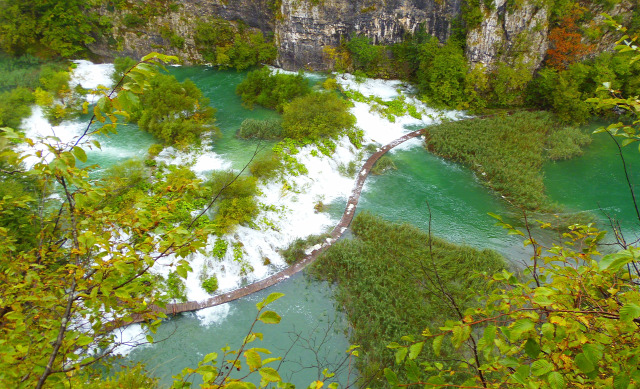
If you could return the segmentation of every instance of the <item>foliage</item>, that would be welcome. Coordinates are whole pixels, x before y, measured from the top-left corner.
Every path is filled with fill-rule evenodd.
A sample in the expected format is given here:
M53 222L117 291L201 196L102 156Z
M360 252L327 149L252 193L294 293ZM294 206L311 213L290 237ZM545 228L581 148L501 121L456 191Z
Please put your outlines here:
M214 273L214 275L208 278L201 283L202 287L207 293L211 294L217 291L218 289L218 280L216 275Z
M39 86L40 72L44 64L37 58L31 55L26 55L15 57L0 53L0 91L8 91L14 88L23 87L32 90ZM48 66L53 66L49 64Z
M46 58L60 56L68 58L75 56L84 51L87 45L95 41L94 34L104 29L98 15L90 10L92 3L80 0L53 0L49 1L29 0L10 1L4 0L0 2L0 48L7 53L20 55L26 53Z
M240 95L244 105L251 109L255 103L262 106L282 112L284 105L297 97L306 95L311 91L307 81L301 73L295 75L278 72L274 73L267 67L266 67L249 72L244 80L236 87L236 93Z
M208 187L209 193L213 194L220 193L217 199L218 203L213 220L214 228L218 234L223 234L229 232L237 225L251 223L260 211L255 197L258 193L257 184L257 178L249 176L238 176L231 171L214 171L211 175L210 179L204 184Z
M199 142L202 135L206 133L216 133L217 129L213 126L215 109L209 106L209 102L195 84L189 80L180 83L172 75L160 74L148 81L151 89L140 97L140 109L132 115L132 119L137 121L141 129L150 133L167 144L176 146L183 149L192 144Z
M390 157L385 155L380 158L374 165L371 170L371 173L375 175L380 175L390 170L396 170L397 168L393 161Z
M22 120L31 114L31 105L35 102L35 98L33 94L29 89L22 87L18 87L10 91L0 92L0 126L5 126L13 128L19 128Z
M102 375L99 371L92 371L88 374L83 374L79 377L75 376L71 382L75 382L75 386L85 389L112 389L135 388L141 388L150 389L157 388L159 379L150 377L150 375L143 365L137 364L133 366L124 366L122 370L118 371L112 376L98 380L94 377Z
M584 134L580 129L569 127L564 127L550 132L547 142L548 148L547 157L552 160L570 159L582 155L583 152L583 148L591 143L591 138L588 134Z
M442 47L435 37L420 45L418 55L417 86L427 102L437 107L466 108L468 101L464 93L466 76L468 69L462 48L452 39Z
M166 289L167 297L171 300L179 302L187 302L186 290L186 286L183 279L179 276L177 272L173 271L168 274L166 281Z
M591 52L593 48L583 42L583 38L579 28L576 23L581 18L585 10L577 6L573 10L560 21L558 26L552 29L549 34L549 43L550 47L547 52L547 65L556 69L566 69L568 65L579 60Z
M550 204L546 197L541 171L544 160L543 153L548 134L556 125L549 114L526 112L522 112L507 116L498 116L491 118L452 122L428 128L426 139L426 145L429 150L446 158L462 162L470 167L488 186L497 191L515 204L529 210L549 210Z
M313 248L315 246L319 246L325 243L330 236L329 234L321 234L319 235L311 235L305 238L299 238L295 240L291 243L287 249L283 250L281 254L287 263L287 264L291 265L303 259L307 255L306 251Z
M282 166L282 161L279 155L272 151L267 151L252 161L252 162L249 166L249 170L251 174L255 177L259 179L267 180L275 178L281 170Z
M1 130L2 142L22 142L27 151L38 158L28 170L19 164L22 154L5 147L1 158L11 169L1 173L14 180L29 179L36 183L33 190L26 189L17 197L3 197L0 201L1 216L6 217L15 210L29 209L35 228L36 244L25 249L5 225L0 226L0 282L4 287L0 289L0 345L3 357L0 361L0 381L3 387L66 387L68 378L80 369L108 356L117 345L112 331L114 323L127 322L136 313L149 320L142 325L153 330L160 322L155 320L163 315L148 311L149 304L161 303L161 297L153 293L145 276L152 265L162 258L171 257L174 270L182 277L186 276L189 266L185 258L204 246L210 231L193 227L196 218L186 225L169 225L162 222L171 215L170 207L155 207L158 198L167 198L166 205L178 204L180 200L175 193L194 185L186 182L181 188L166 188L139 201L134 206L117 210L110 207L95 207L107 190L100 180L89 179L85 147L99 147L96 134L114 134L117 121L115 113L128 108L136 93L145 90L160 61L172 61L177 58L154 54L148 56L131 72L135 74L117 94L100 91L101 98L93 110L94 115L85 132L68 145L54 138L46 138L41 146L6 127ZM32 147L42 147L49 151L46 156L36 152Z
M207 20L198 20L196 24L194 38L196 46L206 61L223 69L232 67L238 70L243 70L256 65L273 62L278 54L273 42L266 41L264 35L259 31L254 32L241 23L235 24L223 19L214 18Z
M260 120L256 119L245 119L241 124L236 137L243 139L259 139L272 140L281 139L282 127L282 120L278 118L271 119Z
M86 93L79 85L72 90L70 86L71 73L71 69L65 70L59 70L55 67L51 66L44 66L41 71L39 80L40 86L34 92L36 103L42 107L45 115L49 122L55 125L59 124L62 120L74 117L79 116L82 111L87 109L86 105L83 106L85 99L83 98Z
M328 92L314 92L305 96L296 98L290 103L284 106L283 119L283 135L288 138L299 140L306 138L314 140L326 137L330 138L339 136L346 131L354 127L356 120L354 116L349 112L349 104L334 93Z
M312 268L313 275L337 283L336 298L339 305L344 306L352 329L350 342L361 345L362 354L357 367L368 387L386 387L381 380L381 367L392 365L395 358L394 351L385 346L405 335L419 337L425 328L436 329L451 317L457 317L455 310L449 306L437 288L430 284L429 279L438 279L460 303L462 309L477 306L471 293L481 295L488 287L483 277L472 277L475 272L493 272L501 270L504 265L503 259L495 252L450 244L407 224L399 225L385 221L369 213L363 212L357 215L351 226L355 238L334 243L321 257ZM457 359L453 351L447 349L449 359ZM425 346L424 354L433 355ZM455 361L445 364L455 366Z
M431 338L437 356L439 346L449 343L458 350L463 344L474 348L480 357L453 368L445 368L431 360L421 368L428 374L428 378L420 378L420 382L428 382L435 387L444 386L461 376L468 377L462 384L467 386L491 388L518 386L549 388L561 388L573 385L594 388L625 388L629 385L637 385L640 380L637 343L640 338L640 297L636 283L638 275L634 267L638 254L636 248L629 247L617 253L607 255L596 261L600 255L597 245L605 234L592 227L575 225L563 237L565 243L547 248L547 255L542 256L542 247L524 231L515 230L508 224L500 223L512 233L529 236L524 245L532 245L534 252L533 265L528 268L526 280L520 280L511 273L503 270L492 277L493 292L479 298L479 308L466 310L461 320L452 320L435 332L425 331L422 339L415 340L415 345ZM389 381L393 384L399 379L393 374L388 374ZM416 377L408 377L408 382L417 383ZM412 366L410 355L405 366Z
M114 68L114 72L111 77L112 77L113 85L115 85L122 80L124 75L133 67L137 64L136 60L130 57L116 57L113 62Z

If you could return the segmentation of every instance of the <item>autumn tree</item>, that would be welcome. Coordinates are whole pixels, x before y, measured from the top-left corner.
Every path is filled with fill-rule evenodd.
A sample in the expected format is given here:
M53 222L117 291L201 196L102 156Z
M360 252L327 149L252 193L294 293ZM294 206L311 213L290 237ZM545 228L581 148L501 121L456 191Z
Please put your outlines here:
M547 51L547 65L558 70L564 70L571 64L581 59L593 50L592 46L583 42L583 37L577 23L584 13L584 9L578 6L576 6L565 16L560 21L557 26L552 29L549 34L549 41L550 47Z

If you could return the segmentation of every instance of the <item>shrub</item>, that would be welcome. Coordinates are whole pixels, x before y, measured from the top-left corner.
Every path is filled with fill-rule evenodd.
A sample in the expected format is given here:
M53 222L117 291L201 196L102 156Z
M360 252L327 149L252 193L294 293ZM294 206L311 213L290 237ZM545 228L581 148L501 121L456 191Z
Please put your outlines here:
M135 28L144 26L147 22L144 18L134 13L128 13L124 15L123 19L123 23L126 27L131 28Z
M204 290L208 293L211 294L217 291L218 289L218 280L216 275L214 273L214 275L210 277L203 281L201 285Z
M148 152L149 156L153 158L154 157L156 157L163 151L164 147L162 144L154 144L149 147Z
M253 161L249 166L249 170L252 175L257 178L267 180L275 178L278 174L282 167L282 161L279 155L271 151L270 151L261 155Z
M177 273L172 271L169 274L166 280L166 289L168 297L172 299L176 300L180 302L187 302L186 287L184 281Z
M261 139L272 140L281 139L282 127L282 120L278 118L271 119L260 120L256 119L245 119L241 124L236 136L243 139Z
M236 93L240 95L246 107L251 108L256 104L282 112L284 104L288 103L294 98L308 94L310 90L308 82L301 73L295 75L280 73L272 73L268 67L264 67L248 73L245 79L236 87Z
M443 157L464 163L474 170L487 185L505 196L516 205L529 210L548 210L551 205L546 195L541 173L542 165L544 161L543 153L548 130L556 125L551 116L545 113L522 112L509 116L497 116L492 118L446 123L428 128L426 142L428 149Z
M583 133L580 129L576 128L567 127L558 130L552 131L547 140L547 146L549 149L547 155L550 160L559 160L570 159L574 157L581 156L583 153L583 147L591 143L591 137L587 134Z
M473 296L488 292L493 289L483 277L473 277L476 272L498 272L505 266L504 260L495 252L488 250L478 250L470 247L455 245L429 235L425 232L406 224L401 225L387 222L365 211L357 215L352 224L354 239L344 239L331 246L311 268L312 275L336 284L335 297L338 304L344 308L349 321L353 326L350 336L350 343L361 345L363 357L357 359L358 367L369 388L390 387L386 382L376 381L380 374L376 366L390 366L394 364L396 351L387 347L390 342L395 341L406 335L419 336L423 330L428 329L437 333L439 326L456 314L451 306L432 290L425 278L436 278L434 269L438 269L438 278L456 300L461 310L477 306ZM449 353L453 349L448 343L443 345L441 362L445 364L457 365ZM433 355L431 344L425 344L423 354ZM416 369L416 374L421 375L422 369Z
M20 127L21 121L31 114L31 106L35 101L34 94L28 89L21 86L10 91L0 93L0 127L7 127L16 128Z
M137 119L140 128L150 133L167 144L174 145L180 148L185 148L191 144L199 142L201 134L208 132L215 132L217 128L213 126L215 110L208 105L209 100L203 97L202 93L194 83L189 80L180 83L172 75L159 75L150 80L151 88L140 97L140 109L132 115L132 119Z
M231 67L241 70L263 63L269 63L277 57L277 50L273 42L267 42L261 31L253 31L242 26L237 26L226 20L214 18L207 21L199 20L196 24L194 39L197 47L205 60L223 69Z
M393 161L390 157L385 155L380 158L374 165L371 170L371 173L375 175L380 175L390 170L396 170L397 168Z
M322 234L320 235L311 235L304 239L300 238L291 243L291 245L281 253L287 264L291 265L301 260L306 256L305 251L309 248L315 245L324 243L330 236L329 234Z
M259 212L258 204L255 197L258 193L257 184L257 179L254 177L238 177L232 182L237 175L231 171L218 171L212 173L210 180L205 184L208 188L208 192L214 196L220 192L218 203L214 219L214 223L219 234L223 234L232 230L235 226L252 222Z
M326 137L336 137L355 126L356 119L349 111L350 106L348 102L338 97L335 93L325 92L314 92L302 97L297 98L284 107L283 118L283 136L298 140L307 139L315 140Z
M136 65L138 61L132 58L128 57L116 57L114 60L114 72L112 75L113 86L117 85L118 83L127 71Z

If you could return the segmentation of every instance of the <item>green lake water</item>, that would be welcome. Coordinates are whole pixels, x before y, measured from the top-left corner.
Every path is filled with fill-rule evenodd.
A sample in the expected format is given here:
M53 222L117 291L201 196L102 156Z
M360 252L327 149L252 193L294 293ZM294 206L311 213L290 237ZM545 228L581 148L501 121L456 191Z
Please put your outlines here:
M282 366L282 375L300 386L318 378L316 355L307 349L323 344L322 358L336 359L342 357L348 345L345 319L334 306L329 285L311 280L299 275L258 294L230 303L227 313L221 313L214 323L206 325L192 313L179 315L163 324L156 338L166 340L150 346L133 350L128 359L145 362L150 370L168 385L172 376L187 366L194 367L205 354L216 352L227 343L236 348L255 316L255 303L271 292L278 291L287 295L273 306L284 318L280 325L260 329L265 335L264 347L272 350L276 356L282 356L292 343L291 337L300 333L307 343L297 343L287 355L288 363ZM485 248L491 248L516 261L526 260L530 254L522 248L521 240L506 234L487 213L492 212L512 220L518 213L498 196L487 190L469 170L457 164L445 161L417 146L407 150L394 151L391 156L398 169L385 175L369 177L357 211L368 210L390 220L410 223L426 230L429 226L428 202L431 209L431 227L434 234L454 242ZM544 168L545 180L551 198L571 211L604 209L623 219L623 225L632 231L637 225L629 205L629 197L619 173L620 163L603 137L597 137L583 157L570 161L550 163ZM232 71L222 72L200 67L181 67L170 70L180 79L189 78L199 86L217 110L217 125L223 134L212 147L215 152L232 162L234 168L241 168L247 162L256 146L256 142L238 140L233 135L245 118L265 118L277 116L274 112L258 107L252 110L244 109L234 87L244 78L245 73ZM121 150L123 158L131 154L143 156L153 139L131 127L120 130L120 136L102 142L106 149ZM344 211L345 199L329 205L329 211L336 219ZM637 162L639 155L636 148L628 158ZM343 383L348 379L344 373L340 378Z

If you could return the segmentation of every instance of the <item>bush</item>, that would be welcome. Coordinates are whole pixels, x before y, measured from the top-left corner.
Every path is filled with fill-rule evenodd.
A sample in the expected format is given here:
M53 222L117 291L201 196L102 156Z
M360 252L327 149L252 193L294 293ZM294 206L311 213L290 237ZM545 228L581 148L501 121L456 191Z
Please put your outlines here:
M272 140L281 139L282 127L282 120L278 118L259 120L255 119L245 119L241 124L236 137L243 139L259 139Z
M114 72L112 75L112 80L114 86L118 84L126 72L133 67L139 62L133 58L127 57L116 57L114 60Z
M300 72L296 75L280 73L272 73L268 66L263 68L249 72L246 77L236 88L236 93L240 95L243 101L243 105L251 109L255 104L282 112L284 105L297 97L305 95L311 91L307 81Z
M267 180L275 178L278 174L282 167L282 163L281 159L279 155L271 151L270 151L261 155L252 162L249 166L249 170L252 175L257 178Z
M154 144L149 147L148 152L149 156L153 158L157 157L163 150L164 148L165 147L161 144Z
M241 70L263 63L269 63L276 59L277 50L273 42L267 42L261 31L252 32L242 24L237 26L226 20L214 18L207 21L199 20L196 24L194 39L197 47L205 60L223 69L232 67Z
M232 182L236 175L233 171L218 171L212 173L210 180L205 184L209 193L213 196L220 193L217 204L217 209L215 210L214 223L219 234L223 234L229 232L237 225L251 223L259 212L259 207L255 197L258 193L257 184L257 179L254 177L238 177Z
M4 127L19 128L22 120L31 114L31 106L35 101L34 94L28 89L21 86L10 91L0 93L0 127Z
M290 246L281 253L287 264L291 265L303 259L306 255L305 251L310 248L318 244L323 244L330 235L328 234L322 234L320 235L311 235L304 239L300 238L295 240Z
M559 160L570 159L574 157L581 156L583 153L583 148L591 143L592 140L590 135L583 133L580 129L568 127L557 130L551 132L548 138L547 145L548 148L547 157L552 160Z
M166 280L166 289L168 297L175 300L179 302L187 302L186 287L183 279L176 272L172 271L169 274Z
M284 137L298 140L302 140L306 138L313 140L336 137L342 134L346 131L354 127L356 119L349 111L350 106L348 102L338 97L335 93L325 92L314 92L302 97L297 98L284 107L283 118L283 133Z
M390 157L385 155L380 158L374 165L371 170L371 173L375 175L380 175L390 170L396 170L397 168L393 161Z
M141 27L145 25L147 21L142 17L134 13L128 13L124 15L123 19L123 23L126 27L130 28L134 28Z
M207 293L211 294L217 291L218 289L218 280L216 275L213 275L202 282L201 286Z
M549 114L544 113L522 112L509 116L498 116L491 118L446 123L427 128L426 143L428 149L446 158L461 162L473 169L486 184L506 197L516 205L529 210L549 210L551 204L546 196L541 171L544 160L543 153L547 138L547 131L557 125Z
M140 97L140 109L131 116L132 120L137 120L140 128L150 133L167 144L176 146L180 148L185 148L192 144L199 142L201 135L207 132L215 132L217 127L213 126L215 109L209 106L209 100L203 97L202 93L194 83L189 80L180 83L172 75L159 75L150 80L150 90Z

